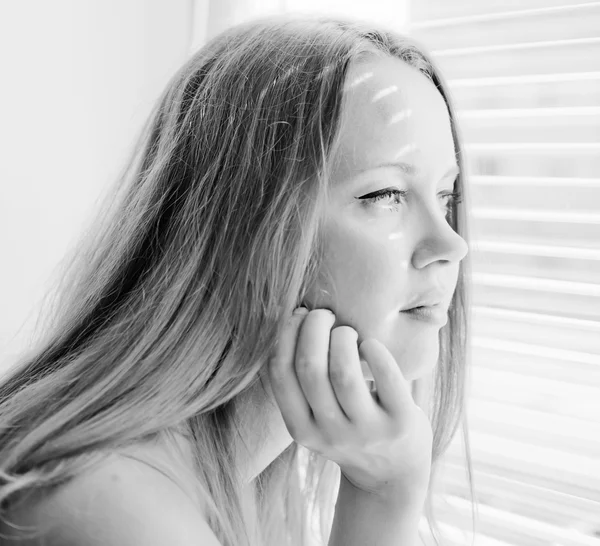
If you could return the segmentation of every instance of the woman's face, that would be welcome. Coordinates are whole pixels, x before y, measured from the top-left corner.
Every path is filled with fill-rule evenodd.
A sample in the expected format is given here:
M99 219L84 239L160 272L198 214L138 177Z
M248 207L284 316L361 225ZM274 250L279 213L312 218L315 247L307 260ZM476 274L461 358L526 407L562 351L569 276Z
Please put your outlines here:
M348 325L358 332L358 343L374 337L385 345L397 361L407 380L413 380L431 372L437 361L439 350L438 333L447 320L446 312L456 286L460 260L468 253L467 243L449 226L447 218L448 196L454 189L457 167L449 116L444 100L431 81L411 66L395 58L371 59L352 67L347 78L341 130L341 145L332 177L331 202L325 216L323 236L325 251L318 281L303 300L312 308L329 307L336 315L335 326ZM402 309L430 304L441 300L441 319L424 320ZM394 192L369 201L364 197L387 189Z

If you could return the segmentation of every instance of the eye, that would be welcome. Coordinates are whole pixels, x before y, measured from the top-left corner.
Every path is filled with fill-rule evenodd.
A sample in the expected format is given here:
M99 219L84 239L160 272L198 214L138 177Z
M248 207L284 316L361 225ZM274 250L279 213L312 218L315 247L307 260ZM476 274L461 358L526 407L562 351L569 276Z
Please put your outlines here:
M379 202L383 202L393 207L399 207L407 195L407 191L390 188L390 189L381 190L367 195L360 198L363 201L369 204L373 204Z
M375 192L359 198L368 205L382 202L397 210L406 198L408 192L407 191L390 188ZM437 195L444 204L443 208L447 215L453 212L456 205L462 201L462 193L457 189L456 191L449 191L441 192Z
M454 191L449 191L441 192L438 194L440 198L444 203L444 209L447 215L448 214L452 213L458 203L462 202L462 194L459 189Z

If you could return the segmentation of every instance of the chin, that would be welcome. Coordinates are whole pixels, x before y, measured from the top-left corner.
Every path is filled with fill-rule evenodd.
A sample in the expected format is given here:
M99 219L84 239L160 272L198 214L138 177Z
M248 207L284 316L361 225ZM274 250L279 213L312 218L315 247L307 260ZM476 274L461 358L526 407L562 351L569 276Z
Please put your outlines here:
M413 381L428 376L432 373L436 366L437 362L437 358L435 359L431 359L427 361L421 361L420 366L416 366L412 367L408 370L403 370L403 375L407 381Z
M437 338L433 342L422 344L421 348L414 347L414 350L409 353L403 353L401 360L397 359L399 365L406 380L411 381L419 379L432 373L437 364L439 356L439 342Z
M400 368L406 380L411 381L427 376L432 373L437 364L439 356L439 341L436 335L435 339L424 342L413 342L410 348L401 345L402 341L398 342L399 347L392 347L386 345ZM361 358L361 365L364 378L368 380L373 380L372 374L365 361Z

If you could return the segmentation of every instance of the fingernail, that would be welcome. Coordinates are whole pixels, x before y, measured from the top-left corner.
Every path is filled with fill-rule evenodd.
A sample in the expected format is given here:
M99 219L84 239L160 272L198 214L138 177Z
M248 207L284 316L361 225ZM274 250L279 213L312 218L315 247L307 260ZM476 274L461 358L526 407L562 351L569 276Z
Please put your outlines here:
M293 314L298 315L305 315L309 312L307 308L303 307L299 307L294 310Z

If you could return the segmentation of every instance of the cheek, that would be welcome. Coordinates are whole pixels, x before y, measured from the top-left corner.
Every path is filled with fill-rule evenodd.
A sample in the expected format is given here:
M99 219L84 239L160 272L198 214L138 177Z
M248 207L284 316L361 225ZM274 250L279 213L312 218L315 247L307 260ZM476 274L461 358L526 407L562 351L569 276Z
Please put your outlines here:
M392 308L397 308L401 301L400 295L405 291L409 264L409 256L405 249L406 242L403 236L392 237L389 228L385 234L373 233L372 225L367 229L364 225L356 227L342 226L329 228L325 243L324 256L319 273L318 286L310 291L317 305L331 304L337 315L347 323L357 321L375 324L385 319Z

